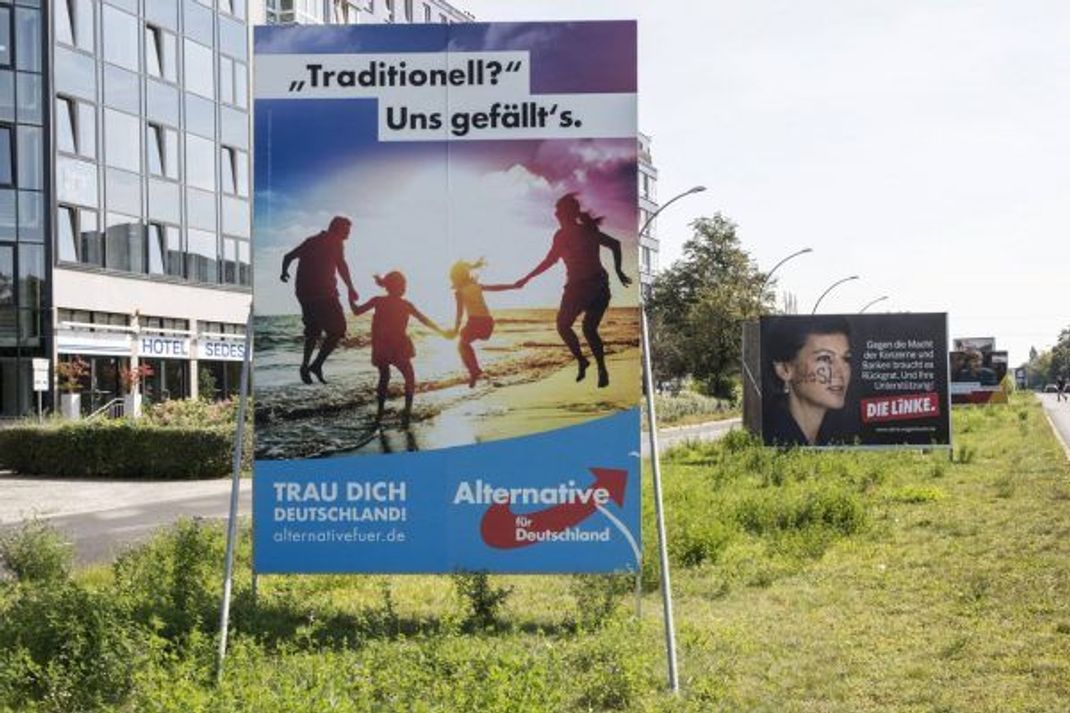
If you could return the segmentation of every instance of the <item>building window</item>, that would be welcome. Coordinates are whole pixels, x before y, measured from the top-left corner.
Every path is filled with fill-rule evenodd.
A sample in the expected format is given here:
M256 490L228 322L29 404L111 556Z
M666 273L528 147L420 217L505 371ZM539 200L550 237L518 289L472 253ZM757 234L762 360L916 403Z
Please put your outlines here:
M77 232L77 209L66 206L60 206L57 211L57 222L56 231L58 260L68 262L78 262L76 238Z
M186 89L209 99L215 99L215 89L212 50L196 42L186 39L184 44L185 52L184 64L185 76Z
M16 52L16 65L18 69L27 71L40 72L42 60L42 45L41 41L42 33L40 12L35 9L16 7L15 39L17 39L15 48Z
M221 154L222 192L232 195L243 196L248 196L248 180L247 155L244 151L228 146L222 146Z
M43 161L43 135L41 127L19 126L17 130L17 162L16 162L19 188L42 189L44 168Z
M109 5L102 5L103 54L105 60L111 63L125 68L135 72L139 70L138 51L138 22L136 17Z
M248 66L244 63L235 61L235 105L243 109L247 108L248 104Z
M108 213L108 223L105 232L105 266L110 269L130 272L141 273L145 271L145 259L142 233L143 229L139 219L135 217L112 213Z
M147 150L149 171L153 175L173 179L178 179L178 136L176 131L148 121L147 126Z
M91 52L94 50L93 7L91 0L55 0L54 5L56 14L55 25L56 38L59 42Z
M221 55L219 67L219 102L226 104L235 104L234 61L231 59Z
M153 274L164 274L168 273L166 261L168 254L166 225L151 223L147 225L146 236L146 253L148 260L148 273Z
M151 76L173 82L177 81L176 55L177 45L175 36L159 27L146 23L145 30L145 36L146 72Z
M107 165L133 172L140 172L140 143L136 138L139 133L140 123L137 117L121 112L106 108L104 113L105 143L105 161Z
M0 186L12 186L14 183L14 157L13 142L14 134L13 127L5 125L0 125Z
M214 142L187 133L186 138L186 177L188 185L210 191L216 191L215 172L215 159Z
M12 11L10 7L0 7L0 66L7 67L11 67L13 57L11 49L11 37Z
M56 123L57 147L59 151L89 158L96 158L96 115L94 106L70 97L56 96Z
M71 262L100 266L104 266L104 248L103 239L98 230L97 215L95 211L74 206L60 205L57 210L57 253L60 261Z
M206 283L214 283L218 281L217 265L218 261L218 254L216 235L210 232L196 229L187 229L187 274L190 280Z
M166 238L165 247L166 251L165 264L167 274L177 277L185 277L184 262L184 253L183 249L180 228L173 226L163 226Z

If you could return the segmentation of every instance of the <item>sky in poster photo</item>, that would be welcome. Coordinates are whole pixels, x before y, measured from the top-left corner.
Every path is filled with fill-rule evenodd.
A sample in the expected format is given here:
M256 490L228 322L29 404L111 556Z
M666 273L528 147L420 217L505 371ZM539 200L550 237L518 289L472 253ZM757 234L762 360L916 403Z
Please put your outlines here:
M453 305L447 275L453 261L486 258L485 281L512 282L525 274L546 255L556 228L554 204L565 193L576 192L583 208L604 219L602 230L623 242L626 274L637 276L636 146L628 139L465 142L379 143L375 138L375 103L368 100L327 100L311 102L259 101L256 132L269 140L258 142L256 212L256 305L258 315L299 313L292 286L277 279L284 254L306 238L324 229L334 215L348 216L354 224L345 252L357 288L363 296L374 290L372 274L401 269L409 280L409 299L445 320ZM533 281L523 291L502 293L494 298L501 307L555 307L565 278L560 264ZM635 290L615 290L614 307L637 305ZM611 271L612 259L607 250L602 261Z

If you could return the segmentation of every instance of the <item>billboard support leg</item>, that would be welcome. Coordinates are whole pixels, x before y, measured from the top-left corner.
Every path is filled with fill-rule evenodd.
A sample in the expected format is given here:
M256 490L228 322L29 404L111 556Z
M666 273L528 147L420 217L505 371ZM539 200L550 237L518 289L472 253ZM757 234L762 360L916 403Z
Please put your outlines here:
M641 570L636 572L635 596L636 600L636 618L641 620L642 614L642 575Z
M640 305L644 384L646 395L646 400L657 529L659 558L661 577L668 668L669 686L674 695L679 692L679 676L678 672L669 565L667 550L665 521L662 498L656 415L654 405L649 330L645 306Z
M232 588L234 551L237 538L237 523L239 500L241 467L251 359L251 347L253 327L253 306L251 303L246 324L244 355L240 377L239 398L233 455L232 482L229 507L223 591L220 613L220 635L216 665L216 683L221 683L228 637L230 601Z

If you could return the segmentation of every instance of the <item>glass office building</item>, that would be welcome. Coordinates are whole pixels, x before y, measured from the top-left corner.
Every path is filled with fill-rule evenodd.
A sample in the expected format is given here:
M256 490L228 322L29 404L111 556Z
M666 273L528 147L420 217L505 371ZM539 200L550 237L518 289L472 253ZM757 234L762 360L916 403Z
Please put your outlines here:
M197 395L201 382L224 394L232 383L236 350L220 348L241 340L251 295L250 34L244 0L0 0L0 94L4 94L0 127L1 179L0 292L0 418L25 414L34 402L28 359L43 356L55 363L77 358L91 365L82 389L84 410L90 410L120 396L119 370L149 363L154 373L142 390L151 399Z

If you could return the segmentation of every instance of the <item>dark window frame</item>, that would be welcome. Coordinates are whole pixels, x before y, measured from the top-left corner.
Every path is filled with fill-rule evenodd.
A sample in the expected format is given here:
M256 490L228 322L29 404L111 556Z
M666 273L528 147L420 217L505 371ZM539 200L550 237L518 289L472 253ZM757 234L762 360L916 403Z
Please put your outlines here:
M17 133L17 124L13 122L0 121L0 131L7 131L9 139L8 139L10 162L10 181L5 183L0 180L0 188L18 188Z
M9 41L8 52L9 61L5 63L0 62L0 68L16 70L16 48L17 40L15 34L15 5L0 6L0 13L7 12L7 25Z

